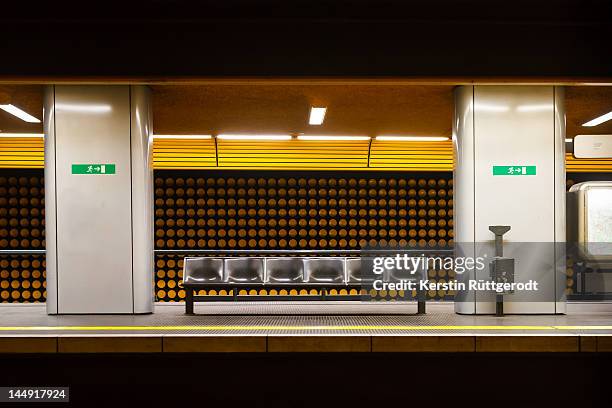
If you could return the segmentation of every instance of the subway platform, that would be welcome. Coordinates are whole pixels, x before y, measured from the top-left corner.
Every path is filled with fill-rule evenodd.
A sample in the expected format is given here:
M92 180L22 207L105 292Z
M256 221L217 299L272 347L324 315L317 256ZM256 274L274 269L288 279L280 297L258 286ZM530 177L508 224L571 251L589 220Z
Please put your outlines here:
M569 303L567 315L545 316L528 315L497 317L454 314L452 303L442 302L428 303L427 315L415 315L417 304L395 302L372 304L345 302L324 305L326 315L321 315L322 306L316 302L249 302L233 303L220 302L196 306L196 315L184 315L184 304L157 304L153 315L47 315L44 304L3 305L0 310L0 353L140 353L289 352L555 352L569 353L612 351L612 312L606 303Z

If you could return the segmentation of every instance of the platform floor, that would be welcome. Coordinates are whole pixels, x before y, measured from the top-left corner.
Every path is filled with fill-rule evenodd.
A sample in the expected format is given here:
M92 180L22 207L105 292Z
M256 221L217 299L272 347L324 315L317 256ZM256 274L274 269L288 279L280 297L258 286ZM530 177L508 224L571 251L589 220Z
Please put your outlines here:
M495 352L518 351L557 351L561 352L612 351L612 303L569 304L567 315L545 316L468 316L455 314L452 303L427 303L427 315L415 315L415 303L387 303L367 304L355 302L287 302L229 303L221 302L195 306L197 315L185 316L183 304L158 304L153 315L73 315L51 316L46 314L44 305L0 305L0 353L17 352L195 352L338 351L484 351ZM320 314L323 307L326 314Z

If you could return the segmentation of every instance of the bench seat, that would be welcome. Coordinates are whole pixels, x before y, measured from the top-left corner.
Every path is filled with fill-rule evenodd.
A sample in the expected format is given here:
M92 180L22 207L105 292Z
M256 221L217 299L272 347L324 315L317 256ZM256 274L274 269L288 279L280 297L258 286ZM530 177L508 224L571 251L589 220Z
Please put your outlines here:
M362 300L364 295L360 295L363 286L372 279L363 277L361 258L355 257L254 257L184 257L183 286L186 291L186 314L193 314L194 301L209 301L214 296L196 296L197 289L218 290L225 290L232 295L217 297L238 300L243 298L273 300L297 299L304 300L310 299L325 300ZM250 295L246 296L238 295L241 290L259 289L258 288L282 290L298 290L316 288L320 295L268 295L260 296ZM418 279L420 275L407 272L391 270L385 277L388 281L409 280ZM330 290L357 289L359 294L327 296ZM425 313L425 294L418 292L418 313Z

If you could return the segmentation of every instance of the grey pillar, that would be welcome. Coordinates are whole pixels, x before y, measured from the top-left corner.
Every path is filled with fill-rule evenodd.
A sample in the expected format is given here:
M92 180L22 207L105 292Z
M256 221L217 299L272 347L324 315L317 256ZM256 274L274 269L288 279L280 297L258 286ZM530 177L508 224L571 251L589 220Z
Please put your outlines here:
M456 256L487 256L484 270L472 268L459 275L458 280L466 282L471 279L489 280L489 260L494 254L494 235L488 230L491 225L506 225L512 228L504 237L504 256L515 258L515 282L527 282L532 279L538 282L539 290L533 293L523 292L504 296L504 309L506 313L564 313L565 309L565 120L563 88L550 86L461 86L455 89L455 110L453 123L454 161L454 234ZM459 292L455 302L456 313L487 314L495 312L495 294L478 291Z
M150 91L144 86L68 86L47 86L44 99L46 259L47 287L47 313L52 314L85 313L149 313L153 311L153 244L152 139Z

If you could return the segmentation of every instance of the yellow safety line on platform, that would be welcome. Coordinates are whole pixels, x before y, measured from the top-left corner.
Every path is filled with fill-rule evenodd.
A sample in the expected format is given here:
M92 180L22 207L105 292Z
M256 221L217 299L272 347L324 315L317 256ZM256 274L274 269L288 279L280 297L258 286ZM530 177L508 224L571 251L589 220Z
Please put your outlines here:
M440 326L414 325L410 326L380 325L313 326L219 326L195 326L184 325L180 326L28 326L0 327L0 331L156 331L175 331L190 330L213 331L271 331L286 330L303 331L314 330L333 331L368 330L372 331L385 330L402 330L406 331L429 330L527 330L535 331L550 330L612 330L612 326L528 326L502 326L490 325Z

